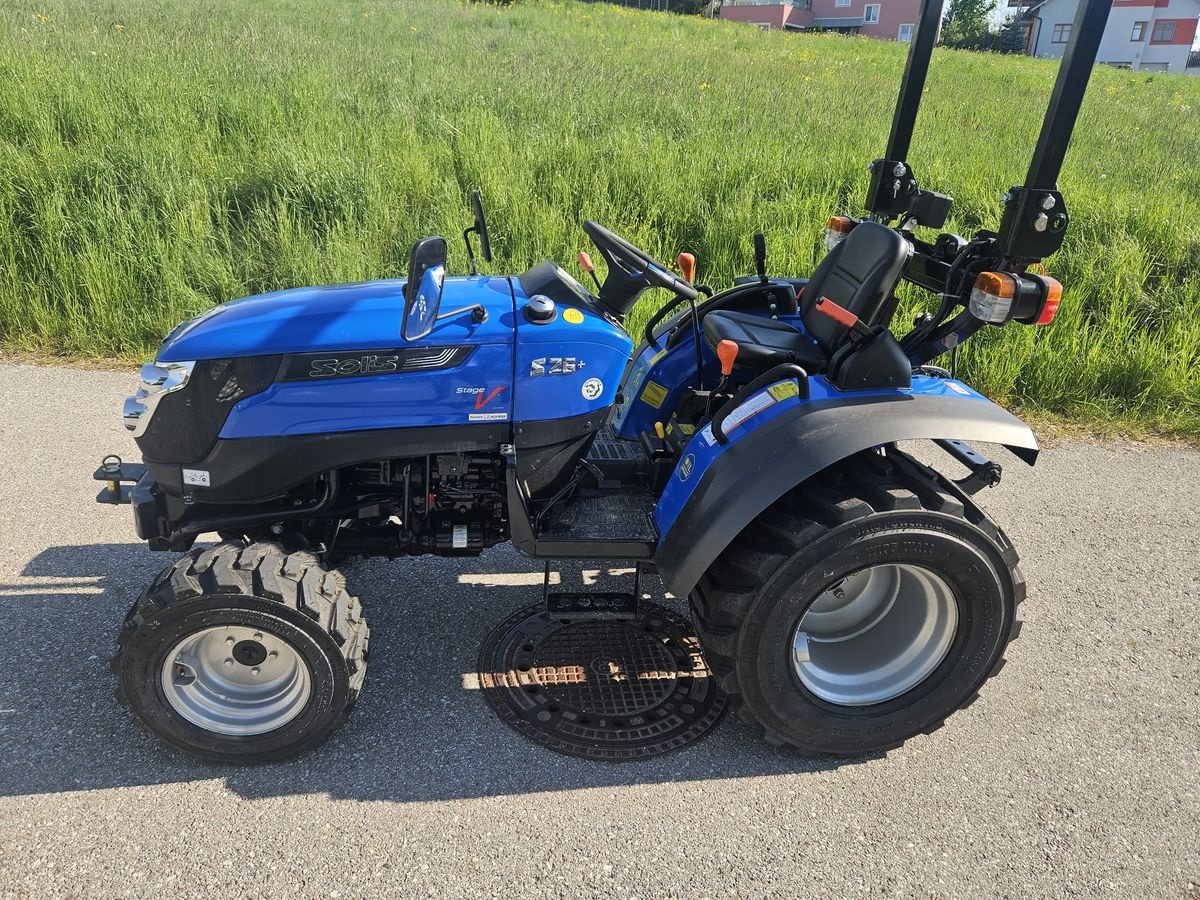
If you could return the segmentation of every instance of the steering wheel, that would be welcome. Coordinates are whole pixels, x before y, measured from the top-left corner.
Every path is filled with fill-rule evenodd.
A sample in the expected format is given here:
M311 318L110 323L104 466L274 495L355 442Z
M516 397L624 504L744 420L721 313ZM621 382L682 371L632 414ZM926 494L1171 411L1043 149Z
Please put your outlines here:
M700 293L688 282L672 273L667 266L619 236L591 220L583 222L583 228L607 263L607 274L600 291L601 302L623 315L628 310L641 292L651 287L663 287L688 300L696 300Z

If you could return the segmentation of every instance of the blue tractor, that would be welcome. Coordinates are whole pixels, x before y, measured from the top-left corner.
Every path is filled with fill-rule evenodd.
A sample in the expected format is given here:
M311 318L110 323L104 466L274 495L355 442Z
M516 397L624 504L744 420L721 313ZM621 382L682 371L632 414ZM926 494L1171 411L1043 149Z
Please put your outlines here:
M1001 444L1032 465L1039 449L1031 430L933 361L987 326L1050 324L1062 286L1030 268L1061 247L1069 218L1056 181L1112 0L1084 0L1025 181L1007 193L1000 227L966 238L942 231L952 199L919 186L905 157L941 15L941 0L926 0L912 43L885 157L872 163L866 217L833 217L826 231L828 254L807 279L771 276L760 236L754 241L757 272L719 293L693 283L693 260L681 254L680 274L594 221L582 224L607 268L602 284L584 253L595 291L548 261L515 276L476 275L473 246L491 261L487 225L478 193L466 239L472 275L448 276L446 239L427 237L412 247L408 278L281 291L225 303L169 332L123 411L144 458L138 465L109 457L96 472L103 502L132 504L137 533L152 549L184 553L154 579L127 616L114 662L119 696L146 729L194 756L239 763L282 758L318 744L345 719L364 685L370 631L336 564L352 556L470 555L509 540L524 554L546 560L622 560L658 575L672 595L687 599L709 671L772 742L812 753L855 755L883 750L934 728L975 698L1018 633L1026 588L1014 546L971 496L1000 480L1001 468L964 442ZM900 335L893 320L901 280L932 292L937 306ZM933 441L969 471L954 481L897 447L915 439ZM652 287L672 295L636 337L622 325L638 298ZM197 537L211 533L223 542L193 549Z

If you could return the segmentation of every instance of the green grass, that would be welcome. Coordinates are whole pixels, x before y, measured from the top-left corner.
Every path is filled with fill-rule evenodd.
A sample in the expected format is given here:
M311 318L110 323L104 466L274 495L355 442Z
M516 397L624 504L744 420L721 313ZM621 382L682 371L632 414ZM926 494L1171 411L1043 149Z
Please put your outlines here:
M467 223L466 191L482 188L494 230L495 271L516 272L546 256L568 261L587 242L577 223L592 216L666 259L684 248L698 254L702 279L718 286L750 268L750 233L767 232L773 272L803 275L819 259L823 223L830 213L862 211L867 161L882 152L905 48L873 40L767 33L745 26L573 3L525 2L509 8L441 0L205 0L12 0L0 9L0 342L10 350L81 356L145 357L174 323L225 299L278 287L396 275L413 240L430 232L455 237ZM1004 402L1093 421L1118 421L1196 437L1200 429L1200 79L1098 69L1060 182L1074 217L1067 245L1047 266L1067 286L1063 308L1053 327L992 329L965 348L964 371L978 387ZM1056 67L1039 60L938 51L910 158L925 184L957 198L951 228L964 232L998 222L1001 191L1022 179ZM649 295L637 312L643 319L662 297ZM466 259L455 238L452 263L462 271Z

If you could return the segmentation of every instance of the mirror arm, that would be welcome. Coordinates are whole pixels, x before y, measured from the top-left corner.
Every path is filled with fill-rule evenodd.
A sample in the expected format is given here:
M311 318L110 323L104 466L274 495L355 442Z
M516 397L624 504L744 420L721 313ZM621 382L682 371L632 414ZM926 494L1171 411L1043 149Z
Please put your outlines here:
M463 237L470 265L470 274L476 277L479 273L477 269L475 257L470 236L473 233L478 234L479 230L475 225L466 228L463 232Z
M434 321L439 321L468 312L472 314L473 321L477 324L481 324L487 321L487 310L480 304L474 304L466 306L437 315Z

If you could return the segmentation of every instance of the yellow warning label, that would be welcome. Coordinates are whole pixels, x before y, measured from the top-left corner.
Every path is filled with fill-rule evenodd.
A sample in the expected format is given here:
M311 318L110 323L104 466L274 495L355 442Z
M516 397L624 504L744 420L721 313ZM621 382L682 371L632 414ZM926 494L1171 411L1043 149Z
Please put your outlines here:
M781 401L790 397L796 397L799 393L798 384L793 380L789 380L771 385L767 390L776 401Z
M667 392L666 388L652 381L647 381L640 398L644 402L657 410L661 407L667 396Z
M690 435L694 434L695 430L694 425L687 423L679 423L679 429L683 435Z
M681 481L687 481L693 471L695 464L695 459L693 454L689 454L681 461L679 468L679 477Z
M563 319L570 324L580 324L584 322L584 316L582 312L575 308L567 308L563 313Z

